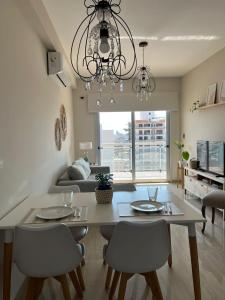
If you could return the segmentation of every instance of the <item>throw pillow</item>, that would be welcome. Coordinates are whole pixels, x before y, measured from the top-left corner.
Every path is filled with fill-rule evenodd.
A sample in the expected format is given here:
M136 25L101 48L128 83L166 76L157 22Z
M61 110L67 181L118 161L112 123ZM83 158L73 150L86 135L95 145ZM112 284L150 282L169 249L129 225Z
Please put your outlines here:
M85 172L87 177L89 177L91 173L90 165L89 162L86 161L82 158L80 158L74 162L74 165L79 165L83 168Z
M77 164L75 165L73 165L68 168L68 174L70 179L75 180L86 180L87 178L86 172L84 171L83 167Z

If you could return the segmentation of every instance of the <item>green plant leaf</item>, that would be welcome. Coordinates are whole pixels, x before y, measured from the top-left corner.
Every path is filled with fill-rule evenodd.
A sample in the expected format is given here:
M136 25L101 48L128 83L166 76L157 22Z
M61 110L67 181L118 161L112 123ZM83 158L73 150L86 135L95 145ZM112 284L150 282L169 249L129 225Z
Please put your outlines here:
M187 161L188 161L188 160L190 156L189 152L187 151L183 151L182 154L182 158Z

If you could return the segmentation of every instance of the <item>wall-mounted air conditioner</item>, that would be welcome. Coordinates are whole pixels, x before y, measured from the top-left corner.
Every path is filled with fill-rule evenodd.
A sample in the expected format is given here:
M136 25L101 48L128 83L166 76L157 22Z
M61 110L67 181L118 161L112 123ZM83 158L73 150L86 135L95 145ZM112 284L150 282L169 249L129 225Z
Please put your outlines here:
M69 77L66 73L63 68L63 59L62 54L56 51L48 51L47 54L47 71L48 75L52 76L57 78L57 81L65 87L70 86L71 83Z

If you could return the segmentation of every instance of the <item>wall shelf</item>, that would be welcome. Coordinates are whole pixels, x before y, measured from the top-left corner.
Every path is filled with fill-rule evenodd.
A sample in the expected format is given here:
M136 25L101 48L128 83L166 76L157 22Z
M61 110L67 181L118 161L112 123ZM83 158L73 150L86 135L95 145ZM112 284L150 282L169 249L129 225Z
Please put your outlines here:
M197 109L200 110L205 110L210 108L219 106L224 105L225 105L225 101L223 101L221 102L212 104L201 106Z

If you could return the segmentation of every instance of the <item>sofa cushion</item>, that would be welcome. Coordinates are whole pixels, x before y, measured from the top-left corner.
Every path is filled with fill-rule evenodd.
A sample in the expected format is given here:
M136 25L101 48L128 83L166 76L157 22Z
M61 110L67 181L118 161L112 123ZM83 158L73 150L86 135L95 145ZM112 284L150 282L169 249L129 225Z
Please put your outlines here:
M88 161L86 161L82 158L80 158L74 162L74 165L78 165L77 164L83 167L84 170L87 176L88 177L91 173L90 165Z
M60 181L69 180L68 172L67 168L59 177L57 181L59 182Z
M70 179L75 180L86 180L88 176L87 175L82 166L77 164L74 164L68 168L68 174Z

